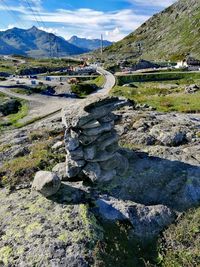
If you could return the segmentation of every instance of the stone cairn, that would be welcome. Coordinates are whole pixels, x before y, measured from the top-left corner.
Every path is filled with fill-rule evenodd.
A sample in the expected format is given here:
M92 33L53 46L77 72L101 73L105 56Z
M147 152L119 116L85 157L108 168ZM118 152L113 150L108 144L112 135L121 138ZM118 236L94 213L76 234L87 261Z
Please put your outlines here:
M62 119L66 128L65 135L65 145L67 154L66 157L66 174L69 179L73 178L86 176L93 182L103 181L101 182L109 181L117 175L123 176L128 169L129 165L128 160L123 155L119 153L118 140L118 136L115 129L114 129L116 117L112 112L114 110L126 105L130 105L130 103L126 100L115 97L92 97L81 102L71 109L67 108L63 110Z

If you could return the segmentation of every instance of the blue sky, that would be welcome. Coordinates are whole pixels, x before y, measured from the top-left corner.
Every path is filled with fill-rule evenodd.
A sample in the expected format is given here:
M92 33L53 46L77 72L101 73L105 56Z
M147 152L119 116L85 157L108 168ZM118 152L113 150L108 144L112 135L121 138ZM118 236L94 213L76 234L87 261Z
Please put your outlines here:
M160 11L175 2L175 0L0 0L0 30L3 30L14 27L25 28L29 28L34 25L44 30L54 33L67 39L73 35L77 35L81 37L92 38L99 38L102 33L107 40L116 41L121 39L134 30L152 15Z

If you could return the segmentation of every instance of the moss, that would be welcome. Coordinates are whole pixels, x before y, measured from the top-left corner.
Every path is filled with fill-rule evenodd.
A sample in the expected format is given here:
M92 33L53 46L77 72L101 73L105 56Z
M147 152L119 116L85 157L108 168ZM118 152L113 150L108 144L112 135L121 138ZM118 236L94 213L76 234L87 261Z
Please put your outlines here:
M32 232L37 231L41 231L42 227L42 225L38 222L34 222L30 224L26 227L25 231L26 235L29 235L27 236L31 235Z
M11 146L10 144L6 144L4 145L0 145L0 153L3 153L7 151Z
M0 249L0 261L2 261L6 266L9 262L11 254L12 256L13 249L9 246L5 246L1 248Z
M6 232L6 234L2 236L2 240L7 241L11 239L14 239L15 241L19 241L20 239L23 235L18 229L8 229Z
M103 236L102 231L103 230L97 222L97 220L94 215L93 213L89 212L89 206L85 204L81 204L79 210L80 208L80 214L82 222L86 229L86 233L88 237L93 239L94 240L98 240L102 239Z
M69 233L68 235L67 231L63 232L56 238L60 241L62 241L66 243L69 239Z

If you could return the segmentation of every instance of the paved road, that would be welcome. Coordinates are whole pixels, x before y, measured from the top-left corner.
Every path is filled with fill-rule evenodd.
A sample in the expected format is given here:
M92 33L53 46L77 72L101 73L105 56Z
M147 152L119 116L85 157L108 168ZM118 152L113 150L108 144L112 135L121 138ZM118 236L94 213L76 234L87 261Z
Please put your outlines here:
M20 121L22 122L26 122L38 117L45 117L54 112L57 112L68 105L72 105L77 104L77 102L81 101L80 99L68 98L64 98L51 96L47 96L39 94L34 94L29 96L12 92L9 88L1 87L0 88L0 92L1 92L12 97L14 97L29 101L30 109L29 115ZM109 92L115 84L115 76L101 68L98 68L98 72L102 75L104 75L106 80L104 85L103 88L94 93L93 96L96 95L105 95L109 93ZM57 116L60 116L59 112Z
M98 67L97 70L98 73L104 76L106 81L102 89L97 92L103 94L108 94L111 89L115 86L116 81L115 76L111 73L107 71L100 67Z

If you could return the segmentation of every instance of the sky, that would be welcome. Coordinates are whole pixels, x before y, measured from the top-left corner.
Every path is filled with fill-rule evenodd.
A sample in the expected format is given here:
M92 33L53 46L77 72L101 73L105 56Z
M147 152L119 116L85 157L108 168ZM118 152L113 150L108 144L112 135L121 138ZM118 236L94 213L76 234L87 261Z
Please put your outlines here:
M73 34L83 38L100 38L101 33L105 37L103 38L112 41L118 41L133 31L154 14L173 4L176 0L0 0L0 30L4 30L15 27L26 29L35 26L39 28L63 37L68 40Z

